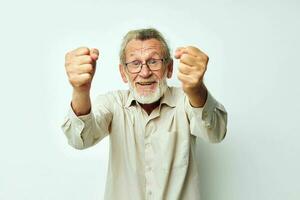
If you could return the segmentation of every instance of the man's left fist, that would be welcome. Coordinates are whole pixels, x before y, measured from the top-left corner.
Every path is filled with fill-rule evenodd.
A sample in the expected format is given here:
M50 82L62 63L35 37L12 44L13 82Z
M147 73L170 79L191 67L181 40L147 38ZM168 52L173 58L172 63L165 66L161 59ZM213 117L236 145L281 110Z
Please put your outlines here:
M209 57L199 49L195 47L191 46L187 46L189 47L181 47L176 49L175 54L175 58L180 60L179 67L178 66L179 71L177 77L178 75L178 79L182 82L182 87L185 93L188 94L194 94L198 92L201 88L203 82L203 78L206 70L209 59Z

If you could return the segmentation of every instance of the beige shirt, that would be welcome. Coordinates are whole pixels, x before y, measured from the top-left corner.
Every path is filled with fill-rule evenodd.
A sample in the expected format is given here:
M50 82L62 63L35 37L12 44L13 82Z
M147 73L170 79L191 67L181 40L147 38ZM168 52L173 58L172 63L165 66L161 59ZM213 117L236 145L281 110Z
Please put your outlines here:
M106 200L200 200L198 168L195 155L196 137L200 137L209 142L216 143L221 141L224 137L226 133L227 115L225 108L219 103L208 92L208 98L203 108L194 108L190 106L188 99L180 88L170 87L163 96L158 106L149 116L134 99L129 91L115 91L97 97L92 106L91 114L83 116L77 117L71 109L64 122L62 128L67 138L70 145L78 149L82 149L87 148L95 144L108 135L110 140L110 150L108 171L106 184L105 197Z

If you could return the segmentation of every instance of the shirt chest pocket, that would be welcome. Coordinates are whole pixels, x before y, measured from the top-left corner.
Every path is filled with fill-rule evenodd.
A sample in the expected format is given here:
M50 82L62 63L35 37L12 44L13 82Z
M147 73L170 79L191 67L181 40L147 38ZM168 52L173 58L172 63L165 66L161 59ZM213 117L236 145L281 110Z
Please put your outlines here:
M185 168L188 166L189 160L189 151L190 147L188 137L185 137L181 135L176 131L168 131L164 132L160 131L155 134L155 136L152 141L153 145L153 149L155 161L158 169L160 169L168 171Z

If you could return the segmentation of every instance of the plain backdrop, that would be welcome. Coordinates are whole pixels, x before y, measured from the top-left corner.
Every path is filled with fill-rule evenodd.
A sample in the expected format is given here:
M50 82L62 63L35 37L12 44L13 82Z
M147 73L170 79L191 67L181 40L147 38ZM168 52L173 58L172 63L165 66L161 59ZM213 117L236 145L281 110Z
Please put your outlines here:
M219 144L208 144L199 139L198 153L201 177L202 200L300 200L300 130L299 126L300 98L299 64L300 42L300 1L249 1L226 0L144 1L107 1L93 0L77 1L65 0L33 1L8 1L0 0L0 85L1 89L0 108L0 200L94 200L103 199L106 178L108 155L108 137L92 148L80 151L69 146L60 126L69 107L72 91L67 79L64 68L64 56L67 51L83 46L99 48L101 53L93 83L92 99L98 94L117 89L126 89L127 85L122 82L118 70L118 53L122 36L131 29L153 27L161 31L169 42L172 52L179 46L193 45L198 47L208 54L210 59L205 79L206 85L211 92L228 110L228 131L225 140ZM170 85L181 86L176 77L178 61L175 61L173 78L169 81Z

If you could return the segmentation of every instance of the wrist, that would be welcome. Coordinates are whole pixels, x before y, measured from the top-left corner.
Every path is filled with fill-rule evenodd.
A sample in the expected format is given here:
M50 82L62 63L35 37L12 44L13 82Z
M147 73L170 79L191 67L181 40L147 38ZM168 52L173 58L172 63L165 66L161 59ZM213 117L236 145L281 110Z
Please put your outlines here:
M73 88L73 96L80 96L85 97L90 96L90 90L88 89L77 88Z
M77 116L88 114L90 112L91 108L90 92L89 91L73 90L72 100L71 102L71 106L74 112Z
M196 107L203 107L206 101L207 97L207 93L208 93L205 85L202 83L199 87L191 89L185 92L188 98L191 105L191 106Z

